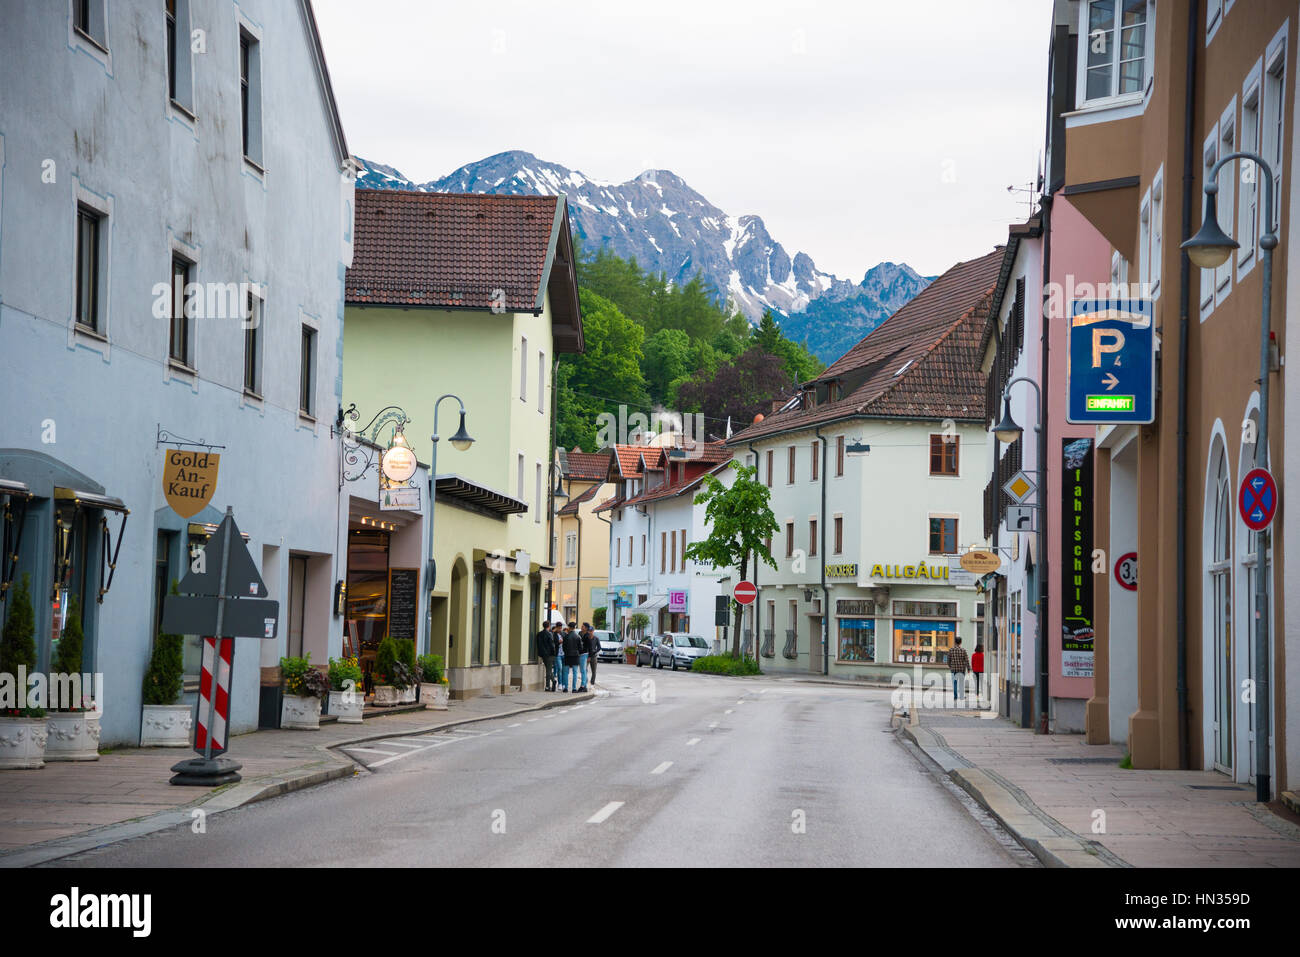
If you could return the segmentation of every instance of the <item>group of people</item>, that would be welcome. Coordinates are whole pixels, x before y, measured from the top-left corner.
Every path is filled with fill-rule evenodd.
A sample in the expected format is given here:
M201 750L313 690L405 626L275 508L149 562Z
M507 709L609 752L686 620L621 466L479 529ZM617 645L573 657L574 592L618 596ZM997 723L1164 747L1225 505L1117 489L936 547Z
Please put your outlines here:
M977 700L981 693L981 676L984 671L984 651L982 643L977 643L973 654L968 656L966 650L961 647L962 638L956 636L954 648L948 654L947 662L952 678L955 699L964 699L965 695L966 674L969 670L974 675L975 693Z
M557 622L547 628L543 628L536 637L537 652L543 663L546 676L545 691L588 692L587 671L589 664L591 683L595 682L600 645L598 637L589 623L584 623L580 629L576 622L563 623Z

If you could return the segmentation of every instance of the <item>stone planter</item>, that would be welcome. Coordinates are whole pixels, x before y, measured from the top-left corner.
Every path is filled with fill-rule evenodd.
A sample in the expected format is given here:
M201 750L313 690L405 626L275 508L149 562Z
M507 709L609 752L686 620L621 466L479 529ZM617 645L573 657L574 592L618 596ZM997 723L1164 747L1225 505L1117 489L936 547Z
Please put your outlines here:
M47 718L28 718L0 717L0 769L36 769L44 767L44 754L47 738Z
M297 696L285 694L283 698L280 728L285 729L318 730L321 707L320 699L313 696Z
M140 743L140 747L189 747L191 743L193 724L193 709L192 705L177 704L173 705L143 705L143 712Z
M420 683L420 701L424 703L426 710L448 710L449 704L449 685L438 683Z
M416 699L416 689L414 685L401 690L389 685L375 685L374 692L373 705L377 707L385 707L413 703Z
M99 758L98 748L100 737L100 716L98 712L51 712L47 719L47 738L44 757L46 761L93 761Z
M363 720L364 696L359 690L350 692L332 690L329 694L329 714L337 716L339 723L360 724Z

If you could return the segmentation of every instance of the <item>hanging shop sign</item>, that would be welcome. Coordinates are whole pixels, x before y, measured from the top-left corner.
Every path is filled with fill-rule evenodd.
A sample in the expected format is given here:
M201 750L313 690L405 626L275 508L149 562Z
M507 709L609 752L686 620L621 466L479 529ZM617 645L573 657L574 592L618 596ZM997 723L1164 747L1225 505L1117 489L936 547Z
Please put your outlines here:
M397 433L394 437L393 443L383 454L381 461L381 470L384 477L390 482L399 484L407 482L416 472L417 464L415 453L410 449L401 433Z
M993 552L980 550L971 550L961 555L959 561L962 568L978 575L986 574L998 570L1001 566L1001 558Z
M163 491L168 505L182 518L191 518L208 505L212 498L217 484L220 454L209 451L190 451L179 449L165 449L162 476Z
M1091 562L1093 546L1093 439L1063 439L1062 513L1064 517L1062 556L1062 676L1092 678L1094 671L1093 581Z
M379 495L379 506L381 511L399 510L416 511L420 510L420 488L401 487L381 488Z
M914 565L876 564L872 566L870 577L874 579L878 578L893 579L913 579L950 581L950 567L946 564L929 564L920 562Z
M826 566L826 573L827 577L838 578L856 578L858 567L856 563L842 563L840 564L832 564Z

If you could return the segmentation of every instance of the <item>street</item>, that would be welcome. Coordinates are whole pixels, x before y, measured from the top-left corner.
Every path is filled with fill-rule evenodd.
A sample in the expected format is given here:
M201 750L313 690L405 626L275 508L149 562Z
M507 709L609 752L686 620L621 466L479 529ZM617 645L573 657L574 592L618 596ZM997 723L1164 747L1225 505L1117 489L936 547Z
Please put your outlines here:
M889 692L783 680L726 678L600 665L598 687L610 693L586 704L472 724L441 733L369 742L346 752L367 769L350 778L207 818L203 834L188 826L59 860L57 867L195 866L271 867L288 866L1029 866L1033 860L937 776L891 732Z

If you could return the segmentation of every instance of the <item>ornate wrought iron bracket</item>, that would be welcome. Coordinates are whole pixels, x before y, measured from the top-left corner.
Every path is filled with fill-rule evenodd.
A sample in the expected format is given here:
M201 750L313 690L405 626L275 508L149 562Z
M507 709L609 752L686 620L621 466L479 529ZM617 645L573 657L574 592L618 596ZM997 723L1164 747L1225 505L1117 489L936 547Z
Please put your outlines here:
M401 432L412 420L401 407L394 405L384 407L364 426L353 428L344 423L348 420L359 422L360 414L353 402L347 409L339 408L335 424L331 425L331 437L343 437L343 454L341 464L341 488L343 482L357 481L364 477L372 467L377 467L379 438L382 431L391 424L394 432ZM407 483L408 487L416 487L416 483L412 480Z
M156 441L156 448L165 445L172 445L182 448L186 447L203 448L209 451L216 449L225 449L227 446L207 443L201 438L197 441L190 440L163 429L160 422L157 426Z

